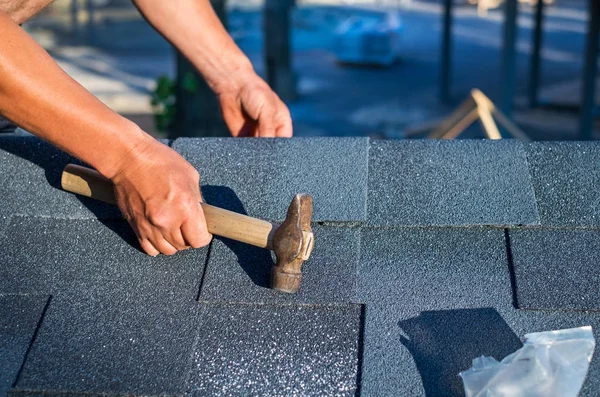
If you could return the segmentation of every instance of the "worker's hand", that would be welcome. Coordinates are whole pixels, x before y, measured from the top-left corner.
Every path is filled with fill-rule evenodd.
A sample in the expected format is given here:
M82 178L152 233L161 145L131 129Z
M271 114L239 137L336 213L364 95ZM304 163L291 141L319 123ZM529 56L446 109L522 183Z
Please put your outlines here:
M159 254L172 255L178 251L191 247L197 248L208 245L212 237L207 230L204 214L200 205L201 197L199 186L199 173L175 151L151 138L147 142L136 147L121 164L115 175L110 178L114 182L117 202L120 209L134 230L144 251L153 257Z
M291 137L293 133L291 116L287 107L276 94L252 69L239 71L235 74L235 83L221 90L216 90L224 119L232 135L238 137Z

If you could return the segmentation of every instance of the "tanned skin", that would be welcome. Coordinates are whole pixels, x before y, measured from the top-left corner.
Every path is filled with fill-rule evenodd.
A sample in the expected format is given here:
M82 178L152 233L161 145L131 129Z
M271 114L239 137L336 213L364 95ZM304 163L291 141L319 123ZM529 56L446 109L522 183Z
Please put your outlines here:
M39 45L19 26L49 4L52 0L0 0L0 114L21 127L91 165L114 183L118 205L135 232L144 251L150 255L169 255L190 247L198 248L208 244L212 236L208 233L200 202L199 173L176 152L152 138L133 123L112 111L63 71L43 48ZM221 24L207 0L134 0L135 5L149 22L187 57L203 76L219 99L224 119L233 136L292 137L292 124L288 108L254 71L248 59L235 44Z

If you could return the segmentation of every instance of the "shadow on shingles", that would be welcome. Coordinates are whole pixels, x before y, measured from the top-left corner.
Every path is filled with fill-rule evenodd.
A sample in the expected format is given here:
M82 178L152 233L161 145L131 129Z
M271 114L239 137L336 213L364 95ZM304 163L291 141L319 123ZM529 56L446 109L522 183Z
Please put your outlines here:
M482 355L491 356L499 361L516 350L522 347L522 343L495 309L489 308L468 309L422 312L419 316L399 322L400 328L407 337L401 336L401 341L411 354L421 377L426 396L430 397L444 395L463 396L465 391L458 373L469 369L472 365L472 360Z
M215 236L215 238L221 240L236 256L239 264L255 285L269 289L271 268L274 263L270 251L224 238ZM201 187L203 199L206 203L213 205L238 213L248 215L242 203L231 188L224 186L205 185Z
M61 189L61 177L62 171L66 165L70 162L76 163L82 165L82 163L76 159L59 150L48 143L33 137L3 137L0 141L0 150L6 152L30 162L43 169L49 185L57 189Z
M32 137L20 137L10 138L4 137L0 142L0 150L11 154L38 166L44 170L44 175L49 185L54 188L62 191L61 182L62 171L67 164L72 163L85 166L88 166L79 160L61 151L45 141ZM139 251L143 252L131 228L127 222L116 220L118 216L111 216L110 219L105 219L107 214L119 214L119 210L114 206L86 197L75 195L80 202L102 223L120 237L127 243Z

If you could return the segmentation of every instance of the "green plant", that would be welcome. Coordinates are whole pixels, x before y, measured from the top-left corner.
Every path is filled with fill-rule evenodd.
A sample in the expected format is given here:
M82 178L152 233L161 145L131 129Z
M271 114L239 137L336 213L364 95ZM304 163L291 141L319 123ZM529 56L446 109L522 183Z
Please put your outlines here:
M156 129L162 132L168 131L172 128L176 118L176 81L165 75L160 75L157 79L155 88L151 95L151 104L153 112ZM199 88L199 84L196 76L193 73L189 72L184 74L181 80L181 87L188 93L193 94L198 92Z
M155 125L158 131L164 132L169 130L172 126L175 119L175 82L166 75L158 76L156 83L156 87L152 93L151 98L151 104L153 112Z

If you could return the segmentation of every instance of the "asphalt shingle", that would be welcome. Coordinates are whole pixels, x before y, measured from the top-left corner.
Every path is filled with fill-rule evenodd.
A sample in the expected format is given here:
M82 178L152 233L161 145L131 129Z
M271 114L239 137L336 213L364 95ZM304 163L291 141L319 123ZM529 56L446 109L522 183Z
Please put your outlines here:
M600 226L600 194L596 188L600 183L600 144L596 142L537 142L526 144L525 146L542 225L555 226L594 227Z
M195 396L218 395L321 396L333 395L340 396L355 396L357 380L361 306L357 305L333 306L282 305L278 306L260 305L204 304L200 316L202 320L190 377L190 395Z
M105 296L107 301L118 301L124 295L171 295L193 297L197 295L203 269L205 265L207 249L189 250L178 253L172 257L160 256L153 258L142 252L129 225L125 221L105 220L74 220L22 217L13 217L4 236L0 238L0 284L0 291L8 293L46 293L52 295L68 295L80 300L93 296Z
M142 394L147 395L183 395L186 390L186 378L197 329L197 304L193 298L168 297L164 295L144 295L132 290L130 295L103 297L91 296L76 300L65 299L60 296L53 299L23 368L15 389L53 392Z
M131 228L125 221L78 220L14 217L0 243L3 248L0 252L0 290L16 293L41 292L54 296L22 372L17 388L24 390L158 394L163 393L180 394L185 391L185 375L196 330L197 294L206 258L207 249L189 250L170 257L160 256L153 259L140 251Z
M372 141L369 154L368 224L372 226L454 226L477 225L538 225L539 219L525 155L521 143L514 141L493 142L477 140L445 141Z
M35 334L39 322L40 322L49 297L42 295L0 295L0 396L4 396L8 390L12 387L15 382L20 369L25 359L27 352Z
M593 325L596 338L600 337L600 313L552 309L599 309L598 278L594 271L599 249L595 193L598 171L598 144L529 144L481 141L443 142L373 142L369 153L367 139L247 140L211 139L178 139L174 146L202 172L204 200L234 211L276 221L283 218L293 194L304 190L315 198L315 224L316 244L311 259L304 264L304 281L297 295L282 294L264 288L274 258L270 252L227 240L216 240L210 249L191 250L169 257L151 258L142 253L126 221L94 218L112 217L87 207L77 198L56 188L63 166L72 159L35 138L0 138L0 189L5 203L0 209L0 294L39 294L43 296L19 295L14 305L0 295L0 348L4 349L4 331L13 332L13 318L23 321L15 340L11 369L27 356L12 397L38 396L175 395L312 395L411 396L463 395L459 372L470 367L472 359L482 354L501 359L521 346L520 337L529 332ZM600 361L597 353L580 396L595 396L600 388ZM507 234L497 226L539 225L538 205L542 222L562 229L531 227L511 229ZM6 375L0 370L0 388L11 387L17 372ZM517 310L512 304L543 310ZM35 342L25 354L36 328ZM360 227L368 214L368 228Z
M313 196L315 205L313 221L360 222L365 220L367 177L368 138L254 139L235 140L231 138L211 139L192 139L180 138L173 143L173 148L198 169L201 175L201 185L212 185L212 191L203 190L204 198L208 203L234 210L242 205L249 215L274 221L283 221L292 198L296 193L308 193Z
M364 230L361 242L363 254L359 263L358 297L366 304L361 396L395 395L406 396L463 395L463 386L457 373L470 367L472 359L482 355L490 355L500 360L520 347L520 338L528 332L592 325L596 330L600 325L600 316L582 313L525 313L513 307L508 259L502 230L473 229L422 229ZM582 396L593 396L600 385L600 366L593 365Z
M82 392L78 393L70 392L59 392L39 391L23 390L19 390L11 389L7 394L8 397L42 397L40 396L49 397L84 397L88 396L92 397L96 397L106 396L105 394L99 393L88 393ZM115 397L119 396L118 394L114 394Z
M13 389L8 392L7 396L10 397L73 397L105 397L108 395L104 393L79 392L49 391L21 390L17 390ZM136 395L132 394L125 394L111 393L110 395L113 397L117 397L121 396L126 397L132 397ZM166 397L169 395L163 395Z
M51 145L35 137L0 137L0 167L3 171L3 176L0 181L3 201L0 210L0 219L3 215L26 215L42 217L83 219L92 218L121 219L122 217L118 208L98 201L83 197L61 190L60 181L62 171L67 163L82 163Z
M303 279L299 292L295 294L282 293L269 288L271 267L275 264L275 257L269 251L226 239L214 241L211 250L201 289L200 299L208 301L216 300L233 302L270 303L348 303L355 297L356 273L359 251L360 230L356 228L315 226L313 230L316 244L310 259L303 264Z
M9 224L9 223L11 216L9 215L2 215L0 212L0 238L3 236Z
M555 309L600 310L600 276L597 265L600 261L600 230L565 230L513 229L509 231L515 278L517 303L520 308L529 309Z

